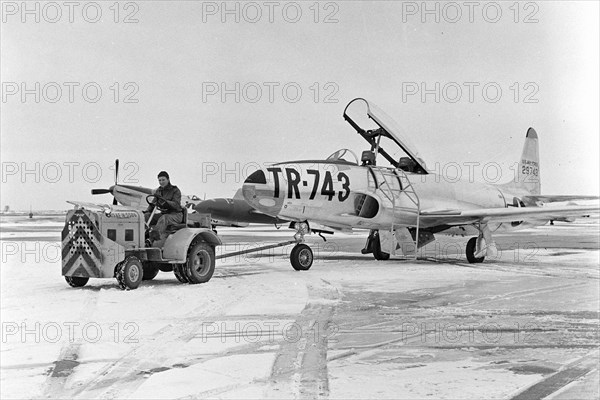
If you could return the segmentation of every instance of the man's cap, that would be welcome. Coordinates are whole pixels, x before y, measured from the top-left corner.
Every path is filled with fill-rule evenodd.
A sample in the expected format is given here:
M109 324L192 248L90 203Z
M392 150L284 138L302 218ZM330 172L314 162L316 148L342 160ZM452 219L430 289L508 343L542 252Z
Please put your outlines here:
M168 178L166 179L170 180L169 174L165 171L161 171L160 173L159 171L158 178L160 178L162 176Z

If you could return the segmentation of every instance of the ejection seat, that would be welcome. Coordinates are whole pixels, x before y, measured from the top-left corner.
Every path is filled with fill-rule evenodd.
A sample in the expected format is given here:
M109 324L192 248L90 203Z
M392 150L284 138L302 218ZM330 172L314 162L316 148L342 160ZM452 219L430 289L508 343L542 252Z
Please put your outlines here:
M362 166L369 166L367 165L375 166L376 164L376 156L374 152L372 151L367 150L362 152L361 156L361 160Z
M416 163L409 157L401 157L399 160L398 167L402 170L406 172L415 172Z

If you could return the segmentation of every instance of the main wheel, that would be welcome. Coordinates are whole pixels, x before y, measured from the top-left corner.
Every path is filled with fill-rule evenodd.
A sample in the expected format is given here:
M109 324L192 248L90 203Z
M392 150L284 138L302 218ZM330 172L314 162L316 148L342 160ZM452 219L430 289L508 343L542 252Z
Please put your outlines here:
M82 287L86 285L90 278L86 277L65 276L65 279L68 284L72 287Z
M174 264L173 269L174 274L178 281L182 283L189 283L189 281L187 277L185 272L185 268L186 264Z
M290 254L290 259L292 266L295 270L308 270L312 265L314 259L312 249L305 244L297 244L292 250Z
M372 248L374 257L376 260L380 260L384 261L389 259L390 258L390 254L382 251L381 249L381 245L379 233L378 232L373 235L373 237Z
M214 248L206 242L199 242L201 243L192 244L190 248L185 266L186 277L187 277L190 284L204 283L209 281L214 273L215 265L215 256Z
M143 266L141 262L137 257L133 256L129 256L123 261L117 265L116 278L118 282L121 289L125 290L136 289L140 284L143 278Z
M479 263L483 262L485 257L478 257L480 258L475 257L475 254L477 246L477 237L470 238L466 246L466 255L469 262L470 263Z
M159 266L152 262L146 262L144 263L143 264L143 275L142 280L151 280L155 278L160 270Z

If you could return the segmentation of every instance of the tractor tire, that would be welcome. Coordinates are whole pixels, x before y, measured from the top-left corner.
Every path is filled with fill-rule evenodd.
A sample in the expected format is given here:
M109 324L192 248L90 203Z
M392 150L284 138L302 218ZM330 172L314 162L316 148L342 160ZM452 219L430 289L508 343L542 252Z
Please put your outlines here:
M174 264L164 263L156 263L160 271L165 272L171 272L174 270L173 265Z
M65 279L68 284L72 287L82 287L86 285L90 278L86 277L65 276Z
M122 290L132 290L138 288L143 278L143 266L141 261L136 257L134 256L130 256L116 266L116 278Z
M467 260L471 263L480 263L484 261L485 257L478 257L480 258L475 257L475 255L477 244L477 239L478 238L474 237L470 239L469 240L466 246L466 252Z
M303 270L309 270L313 263L314 258L312 250L308 245L304 244L296 244L293 248L290 254L290 260L293 268L298 271Z
M215 269L215 251L213 246L205 242L201 242L197 243L192 243L188 252L187 260L184 266L185 274L190 284L195 284L208 282L211 278Z
M173 267L173 271L175 276L179 282L184 283L189 283L189 281L186 275L185 270L185 264L174 264Z
M142 280L153 280L157 275L160 270L159 266L155 263L151 262L147 262L143 263L143 275Z
M382 261L389 260L390 256L390 254L382 251L381 248L381 244L379 234L378 232L373 235L372 244L373 254L375 259L378 260Z

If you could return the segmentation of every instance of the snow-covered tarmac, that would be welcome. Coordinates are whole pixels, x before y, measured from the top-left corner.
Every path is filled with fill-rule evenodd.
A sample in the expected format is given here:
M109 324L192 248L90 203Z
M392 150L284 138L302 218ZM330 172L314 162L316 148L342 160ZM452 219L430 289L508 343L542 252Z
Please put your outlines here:
M85 288L70 288L61 276L59 240L63 217L42 221L2 217L1 313L2 331L0 398L406 398L598 398L599 290L599 221L585 220L497 236L500 257L480 264L467 264L463 253L467 238L438 236L438 241L427 246L419 261L395 259L383 262L360 254L367 233L334 235L325 242L315 235L309 238L317 259L309 271L295 272L286 257L292 246L271 250L258 257L242 256L219 260L213 280L203 285L181 285L171 273L162 272L152 281L144 281L137 291L121 291L114 280L91 280ZM218 254L286 240L294 233L286 228L258 227L218 230L225 244Z

